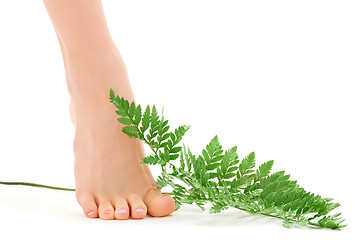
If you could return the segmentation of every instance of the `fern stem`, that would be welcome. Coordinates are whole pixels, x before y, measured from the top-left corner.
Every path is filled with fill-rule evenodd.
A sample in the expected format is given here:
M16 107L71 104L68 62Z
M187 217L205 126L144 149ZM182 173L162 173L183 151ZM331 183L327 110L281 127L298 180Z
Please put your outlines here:
M0 181L0 184L9 185L17 185L30 186L44 188L59 190L68 191L75 191L75 189L67 188L57 187L46 185L39 184L26 182L6 182Z
M44 188L57 190L68 191L75 191L75 189L67 188L57 187L46 185L39 184L26 182L8 182L0 181L0 184L7 185L17 185L28 186ZM172 192L162 192L162 194L167 194L172 195Z

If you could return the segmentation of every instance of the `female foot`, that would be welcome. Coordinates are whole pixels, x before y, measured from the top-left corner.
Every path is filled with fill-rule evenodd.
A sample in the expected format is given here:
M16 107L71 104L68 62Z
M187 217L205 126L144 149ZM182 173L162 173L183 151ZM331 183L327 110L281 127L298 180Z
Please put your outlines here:
M161 195L147 165L139 163L144 155L142 143L137 140L130 139L121 132L121 125L117 121L114 107L109 101L109 89L112 88L116 92L130 101L134 100L124 63L111 38L106 22L102 5L100 0L87 1L83 0L44 0L45 6L54 26L61 47L66 73L68 89L72 100L71 116L76 130L74 142L76 192L77 200L82 207L85 215L91 218L112 219L144 218L148 213L152 216L167 216L175 210L175 200L169 195Z

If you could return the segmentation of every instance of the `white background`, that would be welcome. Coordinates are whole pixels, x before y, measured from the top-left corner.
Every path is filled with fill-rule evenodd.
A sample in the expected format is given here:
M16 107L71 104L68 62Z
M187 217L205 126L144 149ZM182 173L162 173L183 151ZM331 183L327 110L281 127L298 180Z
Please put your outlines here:
M0 234L8 239L35 236L39 239L67 237L71 235L119 238L130 234L136 237L179 238L199 233L200 237L229 236L240 239L244 236L291 238L315 237L349 239L356 234L355 185L357 133L356 93L357 65L356 1L301 1L155 0L105 1L104 6L110 30L127 66L137 102L143 104L155 104L160 108L165 105L165 115L172 125L189 124L191 128L184 140L197 155L216 133L225 149L237 145L240 160L254 150L258 164L271 159L275 160L274 171L284 170L308 190L334 199L343 205L339 208L349 226L341 231L319 230L307 228L284 229L278 221L263 217L251 216L233 209L217 215L210 215L195 207L185 207L168 218L149 218L139 221L113 221L91 220L84 217L73 193L15 186L0 186ZM61 55L56 36L42 1L0 1L0 181L25 181L74 188L72 145L73 132L68 113L69 96L67 92ZM156 176L159 170L152 168Z

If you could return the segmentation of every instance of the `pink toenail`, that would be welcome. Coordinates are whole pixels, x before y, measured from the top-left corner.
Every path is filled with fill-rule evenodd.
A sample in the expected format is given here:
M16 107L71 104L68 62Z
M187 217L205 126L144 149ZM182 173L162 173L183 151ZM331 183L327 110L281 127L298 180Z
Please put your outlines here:
M127 213L127 210L125 209L121 209L117 212L122 213Z
M107 210L103 213L107 214L111 212L111 210Z
M93 210L92 212L90 212L86 215L90 216L94 215L94 214Z
M137 207L136 212L144 212L144 209L140 208L138 208Z

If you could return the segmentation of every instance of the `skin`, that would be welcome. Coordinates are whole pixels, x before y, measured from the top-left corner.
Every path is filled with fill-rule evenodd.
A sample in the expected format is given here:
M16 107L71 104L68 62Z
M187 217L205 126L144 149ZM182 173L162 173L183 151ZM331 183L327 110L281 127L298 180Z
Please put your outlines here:
M74 166L76 186L76 197L86 216L90 218L99 218L107 220L118 219L124 220L130 217L134 219L143 219L147 214L157 217L167 216L175 210L175 200L169 195L162 195L158 189L148 166L140 163L141 158L145 155L142 143L138 140L130 139L121 131L122 125L118 123L114 106L109 102L108 95L110 87L117 93L130 101L134 101L134 96L132 92L125 65L110 35L100 0L44 0L45 6L55 29L60 45L65 68L68 91L71 97L70 112L72 122L75 128L75 136L73 145L75 160Z

